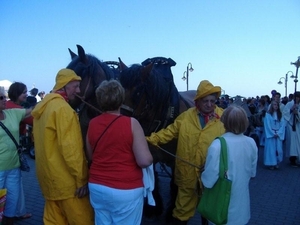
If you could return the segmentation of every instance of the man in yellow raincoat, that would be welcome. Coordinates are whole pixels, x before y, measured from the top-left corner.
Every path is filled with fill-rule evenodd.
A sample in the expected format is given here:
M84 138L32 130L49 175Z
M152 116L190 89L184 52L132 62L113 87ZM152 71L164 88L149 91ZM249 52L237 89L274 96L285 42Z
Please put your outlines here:
M199 185L200 173L199 168L203 166L205 162L208 148L211 143L216 137L221 135L225 132L223 123L219 120L224 110L216 106L215 102L221 93L221 88L217 86L213 86L209 81L203 79L198 86L196 95L194 99L196 105L181 114L175 119L174 123L156 133L152 133L151 136L147 137L147 141L153 145L165 144L175 138L178 139L178 142L176 155L182 159L198 166L195 167L179 159L176 159L175 170L174 174L175 178L175 183L178 188L178 191L175 204L175 208L173 210L173 224L187 224L188 220L194 216L195 210L199 200L200 190ZM208 223L206 219L202 218L202 224Z
M75 72L69 69L61 69L56 76L56 83L53 89L52 93L46 95L44 99L38 103L32 112L34 119L33 133L35 145L36 167L36 171L38 179L45 201L44 213L43 220L45 225L62 225L66 224L75 225L85 225L94 224L94 213L89 201L87 184L88 182L88 171L87 162L84 152L80 126L77 114L70 106L67 102L74 99L80 91L79 87L81 79Z

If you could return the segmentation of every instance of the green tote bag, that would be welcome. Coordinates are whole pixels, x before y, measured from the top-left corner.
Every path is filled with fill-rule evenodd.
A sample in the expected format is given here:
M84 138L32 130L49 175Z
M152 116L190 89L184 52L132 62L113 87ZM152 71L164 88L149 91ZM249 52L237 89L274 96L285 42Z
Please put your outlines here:
M217 181L212 188L204 188L200 201L197 207L198 212L205 218L217 225L227 224L228 210L230 200L232 181L227 179L228 162L227 155L227 147L225 139L222 137L218 137L221 143L220 165L219 172L219 177Z

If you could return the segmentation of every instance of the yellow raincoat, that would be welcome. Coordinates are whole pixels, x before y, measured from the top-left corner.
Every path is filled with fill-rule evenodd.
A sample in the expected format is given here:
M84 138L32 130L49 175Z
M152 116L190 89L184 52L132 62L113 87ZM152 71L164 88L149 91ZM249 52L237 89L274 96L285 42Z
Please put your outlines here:
M212 141L218 136L222 135L225 131L223 124L220 119L214 118L208 122L203 129L200 124L198 114L196 107L193 107L184 112L177 117L173 124L169 125L166 129L163 129L156 133L152 133L147 139L148 142L154 145L166 144L167 143L174 138L178 138L177 150L176 155L181 158L191 163L200 167L204 165L206 160L207 150ZM180 192L186 189L192 190L194 195L198 189L197 185L200 178L200 173L199 169L188 164L176 158L175 175L175 182L178 187L178 196L182 196ZM176 202L181 202L180 205L184 205L187 213L182 212L178 214L174 212L174 216L184 221L187 220L194 215L196 205L198 201L197 196L191 195L190 197L195 199L191 204L190 200L177 198ZM223 112L223 109L216 107L215 113L221 116Z
M32 112L33 119L33 131L35 147L36 165L36 172L41 189L45 199L45 203L43 221L44 225L90 225L94 224L94 212L89 201L89 196L87 195L80 198L74 195L77 189L87 185L88 179L88 172L87 161L84 152L80 126L78 116L62 95L56 93L52 93L45 96L42 101L38 103ZM60 90L72 81L80 81L81 79L75 72L69 69L61 69L56 76L56 83L52 91Z
M34 117L33 128L34 141L35 145L36 171L39 183L44 197L48 200L62 200L70 198L74 198L74 194L77 188L81 187L87 184L88 180L88 170L87 163L84 152L80 126L77 114L69 105L61 95L53 93L46 95L42 101L38 103L32 112L32 116Z
M219 117L219 118L213 117L202 129L199 119L198 111L196 107L191 108L181 114L175 119L174 123L156 133L152 133L150 137L146 137L148 142L155 146L167 143L173 139L178 139L176 154L179 158L189 162L194 165L200 167L204 166L208 148L212 141L217 137L223 134L225 131L223 124L220 120L223 110L223 109L216 106L214 111ZM200 171L198 168L188 164L180 159L176 159L175 169L174 174L175 178L175 182L178 187L178 192L176 202L176 207L173 211L173 216L183 221L187 221L194 215L196 207L198 203L199 197L198 193L199 189ZM217 93L218 98L220 94L221 88L217 86L213 86L209 81L205 80L199 84L195 98L195 100L202 98L213 93Z

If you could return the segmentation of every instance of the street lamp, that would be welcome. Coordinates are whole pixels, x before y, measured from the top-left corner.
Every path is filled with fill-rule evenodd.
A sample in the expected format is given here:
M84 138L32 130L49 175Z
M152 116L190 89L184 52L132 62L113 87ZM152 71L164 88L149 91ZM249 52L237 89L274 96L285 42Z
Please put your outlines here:
M280 80L284 79L285 89L285 96L287 96L287 89L288 75L290 73L292 73L292 76L291 74L290 78L294 78L294 76L293 72L292 71L288 71L285 76L286 77L281 77L278 82L279 85L280 83L280 85L284 83Z
M188 90L188 86L189 76L189 72L193 72L194 68L193 70L192 65L190 62L187 64L187 67L186 71L184 71L182 79L183 79L184 82L186 79L187 88L187 92Z
M296 73L295 77L293 74L291 77L292 78L294 78L295 86L294 102L296 103L296 93L297 89L298 75L298 70L300 66L300 56L298 56L298 60L297 61L293 63L292 61L291 64L291 65L295 65L296 67ZM296 117L294 114L293 121L292 130L295 131L296 131Z
M295 93L297 91L297 87L298 77L298 69L300 66L300 56L299 56L297 61L293 63L292 61L291 64L291 65L295 65L296 67L296 74L295 76L294 74L290 77L294 79L295 85Z
M284 79L285 89L285 96L287 96L287 75L286 73L286 77L281 77L278 82L279 85L280 83L280 86L283 82L280 80Z

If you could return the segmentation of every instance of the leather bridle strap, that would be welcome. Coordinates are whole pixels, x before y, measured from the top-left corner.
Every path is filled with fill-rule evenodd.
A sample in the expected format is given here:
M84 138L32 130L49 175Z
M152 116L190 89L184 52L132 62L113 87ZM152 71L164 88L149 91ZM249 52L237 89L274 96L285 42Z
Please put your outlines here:
M103 112L97 108L89 103L85 101L83 97L76 94L74 95L79 98L79 100L80 98L82 102L88 106L101 114Z
M133 115L134 109L124 104L123 105L122 103L121 108L132 113Z
M81 100L86 98L86 95L87 91L89 88L91 81L91 76L89 76L89 79L86 87L83 95L81 98Z

